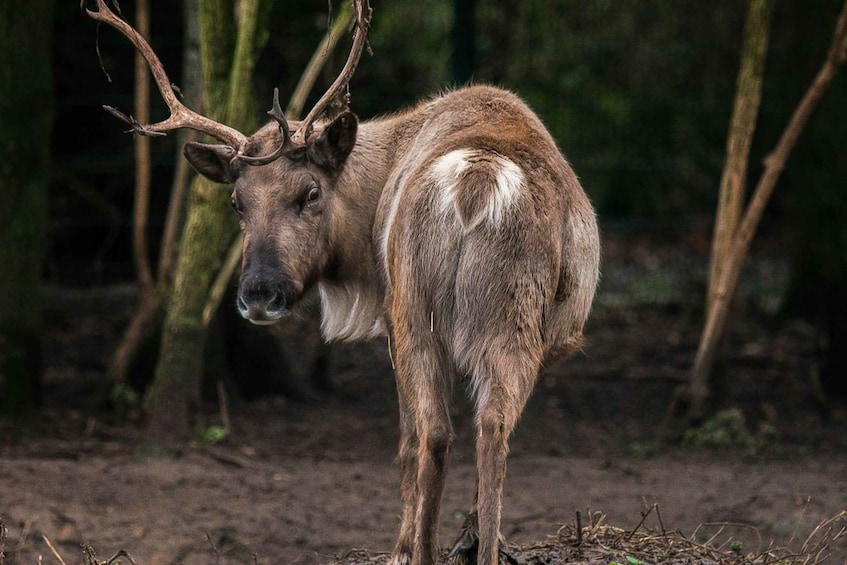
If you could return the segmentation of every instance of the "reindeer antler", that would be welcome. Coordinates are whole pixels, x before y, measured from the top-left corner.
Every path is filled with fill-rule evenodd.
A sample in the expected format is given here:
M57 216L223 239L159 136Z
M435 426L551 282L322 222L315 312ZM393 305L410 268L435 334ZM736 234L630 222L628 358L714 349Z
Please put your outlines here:
M349 106L349 83L355 71L364 48L367 43L367 35L371 21L372 11L368 0L353 0L355 13L353 37L353 42L349 56L340 74L308 114L294 134L294 142L305 143L311 135L314 123L327 109L331 103L343 93L345 97L345 106Z
M279 158L290 144L291 140L288 123L281 109L279 102L279 92L278 88L274 88L274 93L272 109L266 113L271 116L278 124L280 131L282 141L275 151L266 156L258 157L253 157L241 155L239 159L250 165L258 166L270 163Z
M162 135L167 131L183 128L190 128L212 136L233 148L236 153L243 149L247 142L247 136L232 128L196 113L185 106L179 100L161 62L146 40L132 27L109 8L105 0L96 0L97 11L88 8L88 0L81 0L81 6L89 17L113 27L126 36L147 62L159 90L171 113L170 117L164 121L148 125L141 124L132 118L109 106L103 106L107 111L130 125L135 133L150 136Z
M165 132L183 128L190 128L212 136L232 148L232 160L238 159L250 165L263 165L277 160L292 143L305 144L312 133L314 122L325 113L330 103L349 87L349 82L355 70L365 44L372 12L368 0L353 0L356 16L353 43L348 59L340 74L303 121L292 138L287 121L279 104L278 89L274 90L273 107L268 113L278 124L282 140L281 144L272 152L266 156L251 157L244 154L249 141L249 137L231 127L206 117L193 111L180 102L160 60L146 40L131 26L108 7L107 0L95 0L96 10L88 9L89 0L81 0L80 7L94 20L108 24L117 30L129 40L146 60L160 92L170 111L170 115L166 120L152 124L143 124L111 106L102 106L105 110L130 125L132 131L140 135L151 136L163 136Z

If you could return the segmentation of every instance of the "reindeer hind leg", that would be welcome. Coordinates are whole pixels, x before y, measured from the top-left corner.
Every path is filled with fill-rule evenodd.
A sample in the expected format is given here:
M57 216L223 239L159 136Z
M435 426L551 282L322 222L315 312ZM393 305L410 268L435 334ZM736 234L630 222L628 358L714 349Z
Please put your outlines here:
M388 564L393 565L410 565L415 535L415 515L418 502L417 475L418 462L417 458L418 444L417 434L411 412L402 395L399 395L400 429L400 438L398 456L398 464L400 472L400 480L402 507L402 512L400 532Z
M519 357L511 362L502 358L486 365L491 369L475 376L477 383L475 398L477 406L475 423L477 478L473 505L450 555L454 563L477 563L481 565L495 565L499 563L517 564L515 558L506 550L505 541L500 534L502 492L506 474L506 461L508 453L508 441L531 391L539 369L537 364L525 362L528 357Z
M453 436L448 405L450 385L453 377L453 371L428 333L422 338L401 330L395 333L395 358L397 382L401 408L401 438L399 458L403 504L403 518L400 535L389 563L393 565L435 565L438 555L438 521L449 450Z

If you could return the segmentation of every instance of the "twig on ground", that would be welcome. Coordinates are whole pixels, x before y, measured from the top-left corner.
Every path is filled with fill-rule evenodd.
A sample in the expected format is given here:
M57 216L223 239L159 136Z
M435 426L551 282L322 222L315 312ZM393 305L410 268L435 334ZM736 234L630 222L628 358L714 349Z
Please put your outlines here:
M583 538L582 534L581 513L578 511L576 511L576 526L577 544L578 546L582 544Z
M737 522L707 522L705 523L701 523L695 530L694 534L692 534L691 539L693 540L701 527L719 527L718 531L703 544L710 546L714 544L714 540L728 527L742 528L749 529L755 532L757 537L757 547L756 551L760 553L763 541L761 533L757 527L749 524Z
M111 557L104 565L112 565L121 558L125 558L133 565L137 565L134 559L130 555L129 553L124 550L119 550L116 554Z
M807 556L802 565L816 565L824 561L828 555L826 552L827 548L834 542L847 535L847 510L842 510L839 514L822 522L814 528L807 538L802 547L801 552Z
M3 565L5 560L5 548L7 536L7 530L3 521L0 517L0 565Z
M811 496L807 496L805 503L801 511L800 512L799 519L795 522L795 526L789 539L786 545L791 546L794 540L797 535L802 519L805 515L809 505L811 501Z
M46 535L41 535L44 541L52 553L61 564L61 565L65 565L67 564L47 537Z
M205 536L215 556L217 565L221 565L220 554L213 540L212 539L210 534L206 531Z
M646 511L642 511L642 516L639 522L626 539L628 542L632 537L644 523L646 519L649 515L658 505L657 503L653 503Z
M84 565L100 565L96 557L96 554L93 548L90 544L86 542L82 545L83 557L83 561Z

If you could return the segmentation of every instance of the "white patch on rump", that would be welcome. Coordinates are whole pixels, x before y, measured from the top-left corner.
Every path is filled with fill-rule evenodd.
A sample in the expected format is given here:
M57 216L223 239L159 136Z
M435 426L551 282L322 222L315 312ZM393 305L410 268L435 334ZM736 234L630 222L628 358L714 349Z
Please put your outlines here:
M458 183L469 164L468 160L472 153L470 149L455 150L437 159L432 167L433 177L435 182L443 187L441 192L440 205L441 213L446 214L455 207L455 191Z
M524 182L523 174L519 166L505 156L488 151L469 149L459 149L446 154L435 161L432 167L433 180L442 187L439 199L439 207L442 214L448 214L452 209L463 223L464 232L468 232L484 221L488 222L491 227L497 227L502 221L508 211L515 203L520 195ZM490 188L485 204L473 218L463 218L458 208L457 197L463 186L462 181L471 168L476 166L483 167L492 167L495 171L495 181Z
M496 159L501 168L497 176L496 189L494 193L494 197L489 203L489 209L488 214L489 218L494 224L498 224L502 219L505 213L517 199L519 195L524 182L523 174L519 166L508 158L498 155Z

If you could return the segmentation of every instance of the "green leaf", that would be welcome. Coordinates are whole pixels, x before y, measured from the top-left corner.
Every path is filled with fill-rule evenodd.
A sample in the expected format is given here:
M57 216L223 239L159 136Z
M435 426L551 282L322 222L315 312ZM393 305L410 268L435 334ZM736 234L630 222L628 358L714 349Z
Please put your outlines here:
M204 429L198 429L195 437L197 442L202 445L213 445L221 442L228 437L229 431L225 426L214 425Z

